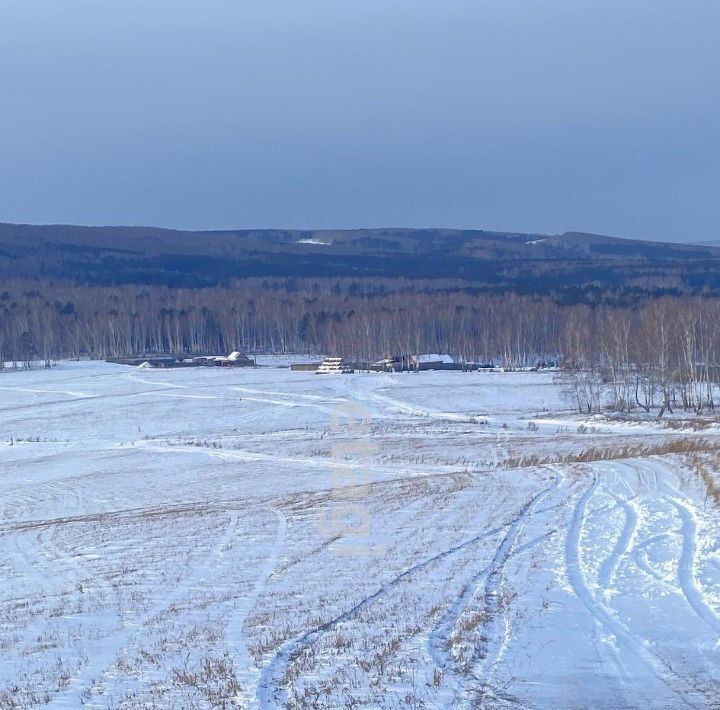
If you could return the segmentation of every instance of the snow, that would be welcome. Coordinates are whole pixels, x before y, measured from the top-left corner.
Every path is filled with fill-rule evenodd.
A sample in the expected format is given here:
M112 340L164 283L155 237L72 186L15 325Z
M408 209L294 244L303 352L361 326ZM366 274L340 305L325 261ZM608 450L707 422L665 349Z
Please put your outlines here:
M450 355L436 354L424 354L418 356L416 360L420 363L427 362L439 362L447 364L451 364L455 361L453 359Z
M359 373L333 379L276 368L193 368L148 370L82 361L36 371L0 372L0 707L309 707L423 707L646 708L705 707L720 691L720 514L695 470L700 461L716 472L717 431L670 430L651 420L633 422L581 417L570 412L552 376L544 373ZM686 442L689 454L651 453L669 442ZM606 451L593 460L580 453Z

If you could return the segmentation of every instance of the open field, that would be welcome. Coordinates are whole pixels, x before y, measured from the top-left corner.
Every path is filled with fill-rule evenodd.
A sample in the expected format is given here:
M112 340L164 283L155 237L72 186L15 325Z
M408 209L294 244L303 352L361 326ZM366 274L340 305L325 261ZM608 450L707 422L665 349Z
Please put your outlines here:
M720 429L573 416L549 374L433 373L326 377L277 369L141 370L97 363L63 363L51 370L0 374L0 708L215 708L221 707L362 708L720 708Z

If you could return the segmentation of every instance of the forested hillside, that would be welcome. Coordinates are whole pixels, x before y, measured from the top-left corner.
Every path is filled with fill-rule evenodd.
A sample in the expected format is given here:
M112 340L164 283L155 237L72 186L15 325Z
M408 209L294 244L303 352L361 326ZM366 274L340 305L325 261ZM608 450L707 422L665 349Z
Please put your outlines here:
M595 303L603 291L612 291L615 297L697 292L706 289L720 294L720 248L647 242L573 233L551 236L467 230L374 229L325 231L249 230L218 232L187 232L149 228L0 225L0 278L24 278L73 282L82 285L139 285L198 288L230 285L234 280L252 278L357 278L431 280L430 290L512 291L519 293L549 295L556 301Z

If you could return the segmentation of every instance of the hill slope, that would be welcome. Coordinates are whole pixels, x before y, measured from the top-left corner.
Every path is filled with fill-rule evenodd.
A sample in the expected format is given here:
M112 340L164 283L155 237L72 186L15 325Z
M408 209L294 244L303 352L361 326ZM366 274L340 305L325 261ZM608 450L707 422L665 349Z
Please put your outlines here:
M593 234L569 233L554 236L474 230L429 229L289 230L246 230L194 232L140 227L82 227L58 225L44 226L0 224L0 278L47 279L94 285L137 284L196 287L214 286L245 278L362 278L452 280L473 288L510 290L525 293L573 293L596 289L689 293L701 290L720 292L720 248L702 245L684 245L621 239Z

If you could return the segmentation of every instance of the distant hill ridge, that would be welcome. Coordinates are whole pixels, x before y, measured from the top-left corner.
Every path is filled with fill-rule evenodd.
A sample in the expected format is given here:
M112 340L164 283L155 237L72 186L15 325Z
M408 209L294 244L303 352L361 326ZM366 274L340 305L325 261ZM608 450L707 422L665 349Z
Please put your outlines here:
M190 231L145 227L100 227L0 224L0 278L13 278L68 281L81 285L146 284L179 287L210 287L248 278L302 278L403 279L441 282L450 280L475 289L559 294L596 289L663 291L670 293L720 292L720 246L642 241L576 232L554 235L476 230L392 228L324 230L285 230L281 229Z

